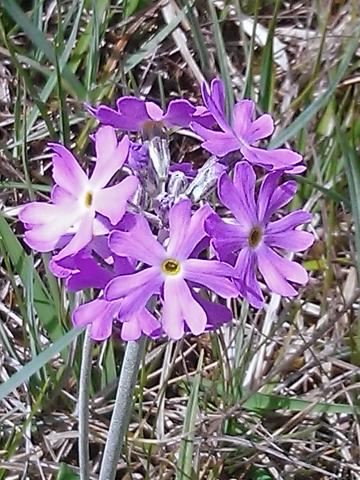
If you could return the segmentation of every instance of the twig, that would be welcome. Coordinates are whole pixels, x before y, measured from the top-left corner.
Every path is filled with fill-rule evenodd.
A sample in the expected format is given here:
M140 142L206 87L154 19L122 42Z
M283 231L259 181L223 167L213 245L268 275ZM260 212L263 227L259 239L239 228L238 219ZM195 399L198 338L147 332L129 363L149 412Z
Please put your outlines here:
M99 478L99 480L115 480L117 465L123 443L124 437L127 429L131 411L133 396L133 392L136 382L140 363L145 346L145 337L141 337L138 341L129 341L127 345L121 371L115 403L110 425L108 436L104 451Z

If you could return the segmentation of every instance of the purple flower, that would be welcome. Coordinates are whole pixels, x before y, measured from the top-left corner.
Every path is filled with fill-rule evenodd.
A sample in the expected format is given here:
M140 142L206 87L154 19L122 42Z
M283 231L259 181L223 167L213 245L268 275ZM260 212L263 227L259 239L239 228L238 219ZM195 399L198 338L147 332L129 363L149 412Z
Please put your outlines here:
M160 127L164 126L168 128L175 127L188 127L196 110L186 99L171 100L165 113L162 110L157 104L134 97L129 96L125 96L117 99L117 110L101 104L98 108L88 107L89 111L103 124L124 130L133 131L151 130L156 125Z
M223 82L215 78L211 83L210 89L204 82L202 88L203 102L216 121L220 130L213 130L197 123L195 117L191 127L204 141L201 146L216 156L222 157L231 152L239 150L247 161L255 165L259 165L269 170L274 169L285 169L301 162L302 156L292 150L283 148L275 149L264 149L256 146L258 141L270 136L274 129L274 123L272 118L269 114L265 114L254 120L255 104L252 100L242 100L234 105L231 126L226 119L224 106L225 98Z
M126 210L128 201L135 192L138 186L138 179L134 176L129 176L116 185L105 188L113 176L123 165L128 155L129 147L129 140L125 136L119 144L114 131L111 127L101 127L96 134L96 154L97 158L94 170L89 179L69 150L58 144L50 144L55 154L53 158L53 178L55 183L51 197L52 203L33 202L27 205L21 210L19 217L28 229L25 234L25 241L33 248L39 251L50 251L58 247L65 235L69 234L68 242L61 250L55 258L57 260L76 253L88 244L94 235L106 234L107 230L99 219L97 214L107 217L113 225L119 222Z
M239 162L235 167L233 183L225 172L220 178L218 186L218 194L221 201L232 213L236 220L232 223L223 222L215 213L206 220L205 228L212 239L211 243L221 260L230 261L236 253L234 280L241 294L255 307L260 307L263 303L263 296L256 275L258 269L270 291L289 297L298 294L291 283L304 284L309 280L306 270L299 264L279 255L278 248L294 252L304 251L313 243L313 234L296 229L298 226L311 220L311 214L301 210L295 211L278 220L270 221L276 210L287 204L294 197L296 190L296 183L290 180L278 186L279 172L273 172L267 175L261 185L256 202L255 197L256 176L253 169L247 162Z
M143 333L153 339L160 337L163 333L161 326L157 319L144 308L136 314L128 318L119 317L120 308L122 300L106 301L102 293L98 298L80 306L74 311L72 316L73 324L77 327L91 326L91 337L95 340L99 341L107 339L113 331L114 321L121 326L120 336L124 341L137 340ZM77 291L87 288L103 289L110 280L114 277L135 272L134 265L126 258L114 256L113 265L101 266L91 257L89 252L85 250L76 255L59 261L57 265L63 265L67 270L66 286L71 291ZM231 320L232 315L229 309L220 304L216 304L194 293L196 299L206 312L208 320L206 329L214 329Z
M196 297L195 287L205 287L223 297L237 297L238 291L229 278L232 274L232 267L216 260L208 260L190 257L198 244L205 238L204 221L213 212L207 204L191 215L191 202L183 199L170 209L169 216L170 233L166 247L157 241L151 231L148 223L143 216L138 214L136 224L129 232L116 231L110 234L109 245L115 254L136 259L148 266L133 274L121 276L111 280L105 289L105 298L110 301L122 299L118 317L127 320L145 307L153 295L160 295L163 303L161 323L162 328L169 337L175 339L181 338L187 326L194 335L202 334L208 323L206 311Z
M135 272L134 263L125 258L116 256L109 258L101 265L92 256L88 247L75 255L52 263L52 268L62 268L67 272L66 281L66 287L71 291L78 291L87 288L103 289L112 278ZM95 340L101 341L106 339L111 335L114 321L122 321L118 317L121 301L107 301L101 293L98 298L82 305L75 309L72 315L73 324L77 327L91 326L91 337ZM121 336L122 340L137 340L143 333L151 337L160 330L160 323L144 308L135 315L128 318L126 323L122 323Z
M122 321L121 328L121 338L126 341L132 340L136 340L143 334L153 338L158 337L161 330L159 322L155 318L146 308L139 309L136 313L124 319L119 318L119 313L121 308L122 300L108 301L102 296L92 301L79 306L73 313L72 320L76 327L81 327L91 325L91 338L98 341L106 340L112 334L114 319L118 321Z

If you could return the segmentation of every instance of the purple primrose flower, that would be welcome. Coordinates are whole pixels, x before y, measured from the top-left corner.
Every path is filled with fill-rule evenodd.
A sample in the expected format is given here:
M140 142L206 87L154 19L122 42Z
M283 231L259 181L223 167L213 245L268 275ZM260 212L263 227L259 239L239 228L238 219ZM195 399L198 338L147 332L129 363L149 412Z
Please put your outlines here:
M171 100L165 113L162 110L156 103L129 96L125 96L117 99L117 111L105 105L101 105L96 108L92 107L88 107L89 111L95 116L100 123L124 130L133 131L151 131L154 126L171 128L174 127L188 127L191 121L193 116L197 111L195 107L191 105L189 101L182 99Z
M274 127L273 119L269 114L265 114L254 120L255 104L252 100L242 100L234 105L231 126L226 119L224 106L225 98L223 83L218 79L213 79L209 88L205 82L202 86L202 96L205 105L216 121L220 130L213 130L197 123L195 117L190 127L204 140L201 146L218 157L222 157L231 152L239 150L247 161L255 165L259 165L268 170L277 169L286 169L301 162L303 156L287 148L271 149L260 148L256 146L258 141L268 137L273 133Z
M53 178L55 183L51 197L52 203L36 202L28 204L21 210L19 217L28 229L25 234L25 241L33 248L39 251L50 251L61 246L61 251L55 256L56 260L72 255L79 251L91 241L94 235L99 235L108 233L101 221L97 218L97 214L107 217L113 225L119 222L126 210L128 201L135 192L138 186L138 179L131 174L119 183L110 187L106 187L114 175L123 165L128 155L129 149L129 140L126 136L118 143L114 130L110 127L102 127L97 132L95 137L96 155L97 159L94 170L89 179L70 151L60 144L49 144L55 153L53 157ZM62 245L66 235L67 241Z
M126 322L120 323L118 316L122 300L107 301L100 292L99 297L76 308L72 315L73 324L77 327L82 327L90 325L90 332L93 339L99 341L107 339L112 333L114 320L122 326L120 335L123 340L136 340L143 334L151 336L160 331L160 323L144 308ZM66 288L71 291L78 291L88 288L104 289L106 285L112 278L135 272L134 263L125 258L116 256L107 258L101 265L93 256L90 249L87 247L75 255L66 257L56 262L52 260L51 265L52 271L66 279Z
M157 319L145 308L127 318L119 316L122 300L107 301L101 292L99 297L76 308L72 316L73 324L78 327L90 326L91 337L95 340L100 341L104 340L110 336L113 330L114 321L121 327L120 336L124 341L136 340L143 334L155 339L163 335L161 325ZM66 274L66 285L69 291L77 291L87 288L104 289L106 285L112 278L127 274L135 273L135 262L131 262L126 258L115 256L102 267L90 254L88 248L84 250L73 256L65 258L56 263L59 269L59 264L63 267ZM214 303L193 292L195 299L202 306L206 313L208 321L206 326L206 330L217 328L232 319L231 311L223 305Z
M139 312L146 306L153 295L160 296L163 304L161 320L162 329L171 339L178 339L182 337L187 326L193 334L198 335L204 331L208 323L207 313L198 298L195 289L199 286L209 289L223 297L234 297L238 295L237 289L230 279L233 270L231 266L215 260L208 260L190 257L198 245L205 238L204 221L213 211L207 204L191 215L191 202L183 199L170 209L169 216L170 233L167 245L163 246L153 235L146 219L141 215L137 215L136 224L129 232L114 231L110 234L109 245L115 254L136 259L143 263L146 267L132 274L117 277L110 281L105 290L105 298L110 301L123 299L120 305L119 317L126 320Z
M205 229L212 239L211 243L219 258L224 261L234 261L235 253L234 281L242 295L255 307L260 308L264 300L256 274L258 269L270 291L289 297L298 294L291 283L304 284L309 280L306 270L299 264L279 255L278 248L294 252L304 251L312 244L314 239L312 234L297 229L298 226L311 220L311 214L302 210L295 211L278 220L270 221L276 210L287 204L294 197L296 190L296 182L290 181L278 185L280 172L269 173L262 182L256 201L255 196L256 175L253 169L247 162L239 162L235 167L233 183L225 172L220 178L218 185L218 194L221 201L234 215L235 221L231 223L225 222L215 214L208 217L205 223Z

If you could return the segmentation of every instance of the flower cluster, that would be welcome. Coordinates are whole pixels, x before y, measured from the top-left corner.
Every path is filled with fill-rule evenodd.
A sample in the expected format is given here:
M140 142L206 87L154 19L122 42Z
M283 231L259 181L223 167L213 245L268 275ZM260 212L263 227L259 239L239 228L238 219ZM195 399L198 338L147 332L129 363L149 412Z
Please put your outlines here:
M305 285L309 277L302 266L286 257L283 253L304 251L313 243L313 235L298 228L311 220L311 215L301 209L280 217L279 210L291 201L297 191L294 180L280 181L287 172L299 172L305 169L300 154L286 148L270 149L259 142L273 134L274 122L270 115L264 114L255 119L255 103L245 99L234 105L231 123L226 119L224 88L220 79L202 86L203 106L194 106L185 99L171 100L165 113L156 103L132 97L123 97L118 100L116 110L103 105L96 107L87 106L88 110L101 124L93 137L96 156L91 175L87 175L71 152L62 145L52 143L53 185L50 202L33 202L24 206L19 215L26 228L24 240L30 247L41 252L54 252L49 266L54 275L64 279L67 288L73 292L91 288L96 292L96 298L77 307L73 313L73 323L77 326L90 325L92 339L105 340L116 329L123 340L136 340L143 334L153 338L165 335L176 340L188 332L197 335L230 321L233 317L225 299L243 297L255 308L262 308L265 290L289 297L297 295L296 285ZM179 127L190 129L200 138L202 147L211 154L207 162L198 170L188 163L171 162L169 135ZM208 200L216 185L219 202L211 206ZM259 186L255 182L262 171L263 177Z

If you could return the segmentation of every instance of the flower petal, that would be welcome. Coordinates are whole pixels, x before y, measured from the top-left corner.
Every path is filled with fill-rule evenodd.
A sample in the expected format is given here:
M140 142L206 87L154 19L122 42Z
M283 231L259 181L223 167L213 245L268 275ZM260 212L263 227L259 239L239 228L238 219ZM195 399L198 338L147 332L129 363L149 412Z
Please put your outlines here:
M266 230L266 234L269 235L280 233L287 234L289 230L292 230L300 225L310 222L313 216L310 213L303 210L297 210L276 221L272 222L268 224Z
M66 190L65 190L58 185L55 184L52 189L51 192L51 201L56 204L68 204L77 201L75 196L70 193Z
M136 131L140 130L142 122L138 118L134 118L124 115L117 111L105 105L101 105L96 109L94 109L94 114L97 119L100 123L104 125L108 125L114 128L118 128L123 130Z
M81 220L78 230L70 241L58 254L53 257L56 262L63 258L67 256L72 255L78 252L83 248L90 243L93 237L93 233L94 211L90 210L84 214Z
M105 187L117 171L121 169L129 154L130 142L128 137L124 136L118 144L115 131L112 127L108 126L99 129L96 134L96 151L97 159L94 170L90 179L90 184L92 188L96 189Z
M256 277L257 263L256 253L251 248L244 248L239 254L234 269L236 272L236 277L234 281L241 294L253 307L258 308L262 307L264 300L259 283Z
M233 317L231 310L224 305L220 303L210 301L204 298L200 295L192 291L192 294L196 301L201 305L204 310L206 314L207 318L206 330L213 330L218 328L222 325L231 321Z
M155 318L147 309L144 309L139 312L128 319L122 323L121 338L126 341L136 340L140 337L142 333L152 338L157 338L161 330L161 325Z
M224 131L229 131L230 127L227 122L225 116L225 93L223 84L221 80L217 79L213 79L209 88L208 84L205 82L202 83L201 88L203 102L218 124Z
M192 122L191 125L192 130L200 136L203 140L202 147L214 155L220 157L222 157L231 152L239 150L241 144L234 134L230 132L223 132L211 130L206 128L199 124Z
M265 234L264 241L268 246L282 248L292 252L298 252L303 251L307 249L312 245L314 241L314 237L311 233L298 230L289 230L291 231L282 232L274 234Z
M282 169L294 164L296 164L302 161L302 156L299 154L289 149L278 149L268 150L260 148L248 146L241 146L241 152L247 160L255 165L258 165L270 170L275 169Z
M237 289L228 277L233 276L234 272L232 267L225 263L214 260L192 259L187 259L183 264L184 277L198 285L208 288L219 295L225 298L232 297L236 297L238 293Z
M184 332L184 320L191 331L194 335L199 335L204 332L207 321L206 313L199 303L194 299L186 282L182 279L168 279L164 285L164 302L162 320L164 332L174 339L180 339Z
M49 143L49 146L55 153L52 160L53 166L53 178L55 183L74 196L79 192L86 188L88 184L88 178L87 176L80 166L78 162L69 150L61 144Z
M164 295L161 324L164 331L171 339L176 340L180 339L184 334L184 321L181 307L179 291L179 281L174 279L175 280L165 282L164 287Z
M94 195L94 210L109 218L112 224L115 225L121 220L127 208L127 203L137 190L140 181L134 175L130 175L118 184L101 190Z
M199 335L203 333L206 327L207 321L207 317L205 312L201 305L198 303L192 295L189 287L186 282L182 280L178 283L177 288L178 293L179 297L179 301L181 305L182 315L185 321L191 332L195 335ZM170 299L167 301L171 301Z
M200 208L190 217L191 213L191 202L187 198L179 202L172 207L169 214L170 224L170 238L167 252L170 257L174 257L180 260L188 258L195 248L206 236L204 225L206 218L213 212L210 206L206 204Z
M257 220L256 206L255 199L255 195L256 175L254 169L246 162L239 162L235 165L234 172L234 185L236 189L238 194L242 198L242 203L247 210L249 218L251 218L253 225Z
M163 281L159 267L151 267L131 274L117 276L109 282L104 291L104 296L106 300L111 301L122 298L130 294L131 292L141 290L143 287L145 291L149 286L152 291L155 291L158 286Z
M135 216L136 220L135 226L128 232L113 231L110 235L109 240L110 249L116 254L120 256L131 257L150 265L160 265L162 261L166 258L166 253L164 249L151 232L148 222L141 214Z
M151 120L157 122L161 122L163 119L163 112L160 106L153 102L145 101L145 107L150 121Z
M220 200L233 214L241 227L245 231L250 231L253 226L257 223L256 215L256 211L250 208L247 204L247 198L246 198L243 190L235 187L228 175L224 172L220 177L218 184L218 195ZM247 188L250 189L252 185L248 185Z
M162 285L164 280L160 274L152 276L154 277L147 282L138 288L132 290L123 298L119 314L119 318L123 317L126 318L130 317L136 314L146 306L150 299L154 294L159 294L161 285Z
M103 267L98 264L93 257L84 257L81 253L70 258L72 258L74 262L74 267L76 264L77 269L68 276L66 280L66 286L69 291L79 291L88 288L92 288L103 289L106 285L114 276L112 272L106 268Z
M292 200L296 193L297 185L296 181L292 180L285 182L278 186L275 190L273 194L269 205L267 215L269 219L273 213L277 210L288 204Z
M73 312L72 319L74 326L81 327L91 324L91 338L100 341L109 338L112 332L113 319L116 317L120 303L118 302L108 302L101 298L84 304L80 306Z
M122 340L127 341L134 341L139 339L142 333L142 332L137 316L133 317L127 321L122 323L121 332L121 336Z
M281 295L291 297L296 295L297 292L288 281L304 284L308 282L308 275L305 269L300 265L285 258L281 257L270 248L264 245L262 245L257 251L258 263L259 269L264 278L265 281L270 290Z
M251 127L253 117L255 109L255 104L252 100L244 99L234 105L233 112L233 123L232 125L237 137L242 140L246 142L247 140L247 135Z
M175 127L181 127L188 128L192 119L192 117L196 110L190 103L189 101L182 99L176 99L178 100L173 100L169 103L166 114L164 115L163 120L166 126Z
M272 117L268 114L262 115L253 122L252 122L250 127L246 135L245 140L250 144L262 139L269 137L273 133L274 129L274 122Z
M123 129L134 131L140 130L143 124L147 121L152 119L149 114L147 108L147 104L150 103L138 98L129 96L125 96L117 100L117 106L118 110L121 114L124 125Z
M39 225L56 223L60 220L63 220L66 225L71 225L71 219L66 217L69 210L68 206L64 207L63 205L56 205L43 202L32 202L25 205L20 211L18 216L21 221L26 224L31 225Z
M277 184L281 174L282 173L278 171L267 174L261 184L258 196L257 203L257 214L259 222L266 223L270 218L273 212L270 209L271 201L274 193L277 188Z
M237 252L248 244L248 232L241 226L242 225L224 222L217 214L212 214L205 220L205 230L212 239L211 243L221 260L225 260L231 252Z
M56 248L59 241L62 237L54 239L55 240L49 241L43 241L39 240L36 238L34 238L34 231L32 230L28 230L30 231L25 232L24 239L25 243L31 248L39 252L50 252ZM41 237L41 234L38 235Z
M159 321L145 308L137 314L138 318L138 321L141 327L141 329L143 333L149 336L153 336L155 332L161 328L161 325Z
M170 257L177 256L180 260L178 251L184 241L185 233L188 229L190 223L191 213L191 201L187 199L181 200L170 209L169 216L169 225L170 235L169 242L167 248L167 252Z
M61 236L66 234L67 230L81 217L81 213L78 208L69 209L69 207L64 210L63 206L44 204L37 202L32 203L22 209L19 216L22 221L29 225L33 225L35 226L26 232L26 239L33 244L37 242L53 242L57 243ZM38 222L42 221L44 223L38 224L32 222ZM43 215L41 219L41 212L43 212Z
M95 145L97 162L106 163L114 152L118 144L116 133L114 128L110 126L101 126L95 134Z

